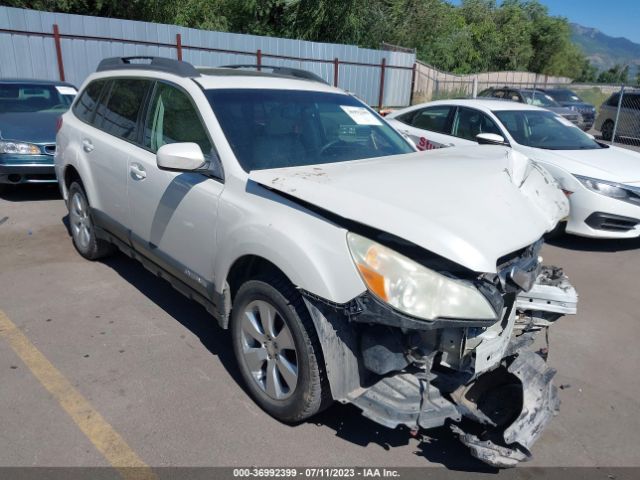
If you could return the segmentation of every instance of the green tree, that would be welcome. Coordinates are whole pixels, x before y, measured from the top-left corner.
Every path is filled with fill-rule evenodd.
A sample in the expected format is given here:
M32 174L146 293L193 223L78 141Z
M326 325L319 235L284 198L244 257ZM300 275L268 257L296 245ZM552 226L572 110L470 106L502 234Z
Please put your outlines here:
M601 83L622 83L627 84L629 81L629 65L624 65L617 64L609 69L600 73L598 77L597 81Z

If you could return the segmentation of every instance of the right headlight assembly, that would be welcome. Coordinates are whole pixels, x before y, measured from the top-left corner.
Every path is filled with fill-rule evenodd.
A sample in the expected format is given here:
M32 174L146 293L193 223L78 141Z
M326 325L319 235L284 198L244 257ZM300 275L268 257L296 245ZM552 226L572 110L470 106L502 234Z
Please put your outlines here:
M640 206L640 188L635 188L620 184L578 175L574 175L579 182L589 190L602 195L634 204Z
M497 314L487 298L470 282L451 278L429 269L395 251L372 240L350 232L347 236L347 243L355 264L367 288L375 297L401 312L421 319L432 320L439 318L478 320L497 320Z

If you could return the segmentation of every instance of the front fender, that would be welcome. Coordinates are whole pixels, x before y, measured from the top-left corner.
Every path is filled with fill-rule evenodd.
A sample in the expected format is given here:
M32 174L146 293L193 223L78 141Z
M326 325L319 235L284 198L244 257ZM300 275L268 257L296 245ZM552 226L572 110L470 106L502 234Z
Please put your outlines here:
M234 193L234 188L225 189L220 205L219 216L220 226L216 243L218 247L214 261L215 282L218 293L222 293L232 265L239 259L248 255L258 256L276 265L296 287L335 303L345 303L363 293L366 289L355 267L348 249L345 230L273 192L258 186L247 186L247 191Z

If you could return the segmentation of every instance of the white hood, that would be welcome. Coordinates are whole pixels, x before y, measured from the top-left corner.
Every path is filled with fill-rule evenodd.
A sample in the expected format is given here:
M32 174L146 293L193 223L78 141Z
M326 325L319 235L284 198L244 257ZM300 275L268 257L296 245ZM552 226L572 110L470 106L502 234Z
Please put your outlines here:
M617 147L612 146L604 149L570 150L548 150L525 147L518 148L532 159L542 162L549 162L573 174L620 183L640 183L640 153Z
M472 146L347 162L255 171L250 173L250 179L271 189L277 190L350 220L396 235L477 272L495 272L497 259L532 243L568 215L568 202L549 174L517 152L503 147Z

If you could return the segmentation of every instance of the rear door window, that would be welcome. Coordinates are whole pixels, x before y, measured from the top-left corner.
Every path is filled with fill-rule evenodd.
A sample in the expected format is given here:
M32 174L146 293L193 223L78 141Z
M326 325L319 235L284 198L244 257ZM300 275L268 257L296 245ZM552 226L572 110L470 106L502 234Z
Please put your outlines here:
M416 128L445 134L450 134L450 124L449 120L453 109L451 106L435 106L433 107L428 107L421 110L413 117L411 125Z
M640 110L640 95L634 94L624 94L621 107L636 110Z
M113 83L110 94L107 100L104 104L104 110L98 107L98 113L95 120L95 126L112 135L134 142L137 138L137 122L144 103L149 88L152 84L151 80L139 79L115 79Z
M88 85L80 96L73 108L73 113L81 120L87 123L91 123L93 119L94 111L103 89L107 82L106 80L97 80L92 82Z

